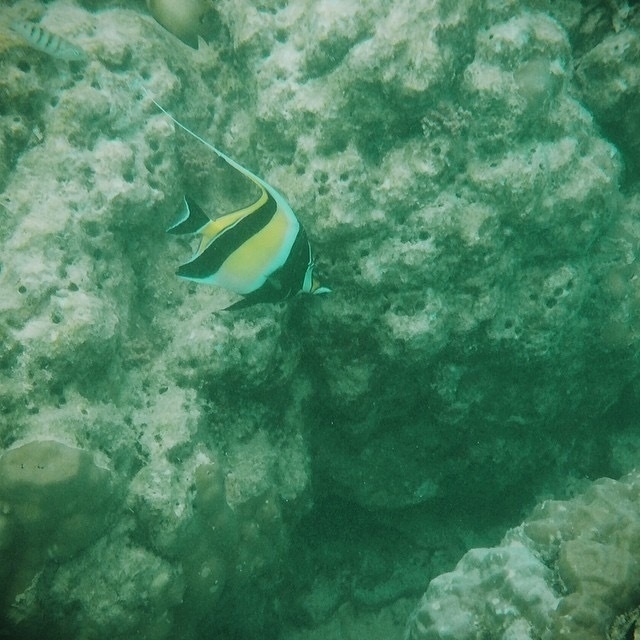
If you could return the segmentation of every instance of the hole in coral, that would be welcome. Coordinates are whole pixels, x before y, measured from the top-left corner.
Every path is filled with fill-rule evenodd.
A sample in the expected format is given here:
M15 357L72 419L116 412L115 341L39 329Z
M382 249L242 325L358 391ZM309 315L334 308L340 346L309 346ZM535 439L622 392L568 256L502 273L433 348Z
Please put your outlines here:
M86 233L90 237L97 237L100 232L100 227L97 222L93 221L87 221L84 225Z

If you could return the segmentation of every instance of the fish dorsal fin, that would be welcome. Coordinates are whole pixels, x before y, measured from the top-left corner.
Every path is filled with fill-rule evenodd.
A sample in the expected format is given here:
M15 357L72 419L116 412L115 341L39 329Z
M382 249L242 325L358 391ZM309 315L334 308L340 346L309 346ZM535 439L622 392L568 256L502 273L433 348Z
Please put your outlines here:
M228 156L216 147L191 130L185 125L179 121L158 103L154 98L150 96L147 90L143 87L144 92L158 109L164 114L171 119L174 124L203 144L211 150L231 166L247 177L262 189L272 191L272 188L260 178L250 171Z
M264 192L267 192L277 203L289 218L297 222L296 217L290 206L286 200L278 190L228 156L216 147L202 138L179 121L174 117L155 100L144 87L140 87L145 94L161 112L167 116L177 126L196 139L221 158L232 167L248 178L261 189L263 193L260 198L264 197Z

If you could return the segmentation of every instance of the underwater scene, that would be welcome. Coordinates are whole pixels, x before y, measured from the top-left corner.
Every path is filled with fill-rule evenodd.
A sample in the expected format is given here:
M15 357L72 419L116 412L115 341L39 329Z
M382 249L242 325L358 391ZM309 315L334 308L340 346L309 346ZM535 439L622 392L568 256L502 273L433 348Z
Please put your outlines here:
M640 232L640 2L635 0L2 0L0 15L0 640L629 640L640 637Z

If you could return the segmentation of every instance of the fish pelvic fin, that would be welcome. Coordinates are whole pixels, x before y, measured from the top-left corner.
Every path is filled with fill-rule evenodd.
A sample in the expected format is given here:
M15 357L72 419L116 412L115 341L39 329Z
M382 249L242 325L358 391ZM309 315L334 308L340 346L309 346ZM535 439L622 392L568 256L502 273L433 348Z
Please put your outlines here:
M223 311L235 311L249 307L259 303L259 301L249 299L243 298L220 310Z

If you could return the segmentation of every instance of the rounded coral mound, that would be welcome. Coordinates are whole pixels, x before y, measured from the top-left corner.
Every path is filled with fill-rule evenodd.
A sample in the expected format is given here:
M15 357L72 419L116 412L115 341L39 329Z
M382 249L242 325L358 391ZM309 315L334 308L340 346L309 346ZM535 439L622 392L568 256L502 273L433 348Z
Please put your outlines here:
M635 472L621 480L600 479L583 494L569 501L547 501L538 506L521 526L508 532L500 546L490 549L473 549L467 553L452 572L433 579L419 605L411 617L405 638L409 640L475 640L479 638L535 640L542 639L603 640L611 627L622 628L627 616L640 602L640 473Z
M3 560L0 569L0 605L5 609L13 603L18 613L23 595L39 578L43 567L52 561L64 562L76 556L101 537L112 517L117 496L112 472L95 464L91 453L55 441L42 440L30 442L8 450L0 458L0 550ZM14 613L19 618L22 614Z

